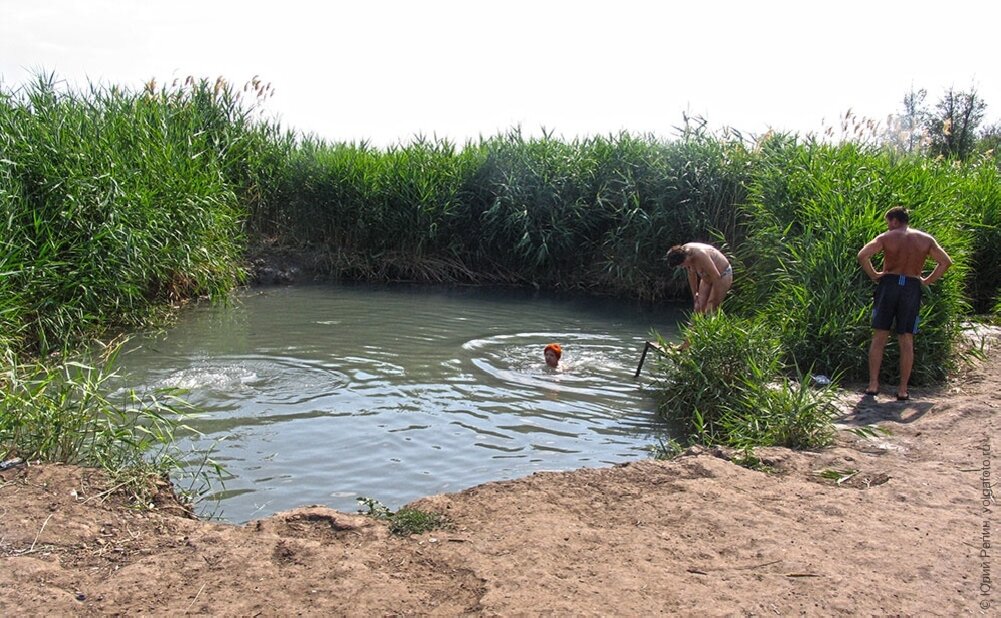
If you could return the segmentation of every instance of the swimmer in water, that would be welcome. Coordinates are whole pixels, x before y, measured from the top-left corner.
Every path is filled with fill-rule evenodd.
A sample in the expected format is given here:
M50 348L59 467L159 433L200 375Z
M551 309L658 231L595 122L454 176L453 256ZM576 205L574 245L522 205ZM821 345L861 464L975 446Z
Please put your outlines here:
M562 349L560 345L556 343L549 343L544 349L544 356L546 365L552 368L556 368L562 355Z

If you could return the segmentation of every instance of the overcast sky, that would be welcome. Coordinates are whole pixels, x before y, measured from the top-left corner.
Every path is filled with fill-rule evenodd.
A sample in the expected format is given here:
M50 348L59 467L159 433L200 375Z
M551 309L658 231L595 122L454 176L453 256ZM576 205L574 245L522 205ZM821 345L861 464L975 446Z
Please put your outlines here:
M684 113L705 117L713 128L728 126L756 135L770 128L806 133L837 125L849 108L859 116L881 121L900 110L902 97L913 87L928 89L928 104L934 104L948 88L977 90L988 104L987 123L1001 119L1001 58L997 46L1001 9L999 0L902 1L898 0L782 1L528 0L356 0L349 2L190 0L0 0L0 80L8 91L44 69L77 86L91 81L140 87L146 80L222 76L239 86L257 74L275 89L264 110L288 127L335 141L367 140L381 146L412 139L416 134L436 135L460 141L521 126L526 134L538 134L543 127L565 137L627 131L672 136Z

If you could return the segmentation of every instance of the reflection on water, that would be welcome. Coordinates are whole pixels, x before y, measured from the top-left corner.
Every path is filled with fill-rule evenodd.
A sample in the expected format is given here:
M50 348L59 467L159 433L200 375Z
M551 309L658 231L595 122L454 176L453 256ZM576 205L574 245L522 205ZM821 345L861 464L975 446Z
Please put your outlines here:
M130 385L142 388L175 387L188 390L187 398L205 413L188 424L202 434L185 439L202 449L217 442L213 456L233 475L213 491L223 518L240 522L304 504L323 504L352 513L358 496L373 497L394 509L418 497L461 489L487 481L514 478L540 470L563 470L640 459L665 429L655 415L655 401L633 374L651 327L670 335L682 315L674 308L644 306L630 301L535 293L506 289L339 285L259 289L245 292L230 306L199 306L185 312L168 333L134 340L119 360ZM541 349L556 340L565 350L558 369L545 366Z

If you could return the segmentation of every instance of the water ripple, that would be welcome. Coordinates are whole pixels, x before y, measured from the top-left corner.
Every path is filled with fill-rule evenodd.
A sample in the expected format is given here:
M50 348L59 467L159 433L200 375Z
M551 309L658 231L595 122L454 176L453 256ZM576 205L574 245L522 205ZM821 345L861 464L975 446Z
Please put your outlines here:
M233 355L215 359L194 357L190 361L190 365L171 371L152 384L152 388L175 388L191 392L193 401L214 400L225 401L231 399L252 400L260 404L301 405L345 387L349 382L349 377L333 367L318 362L285 356L245 355L239 356Z
M120 359L129 386L184 389L205 414L189 423L199 434L182 434L181 448L214 448L213 457L227 467L226 487L213 488L222 515L237 522L307 503L324 503L348 512L355 508L355 496L372 496L394 509L418 497L536 472L614 463L646 456L646 448L665 432L645 381L632 378L646 334L653 326L669 332L682 314L674 309L659 311L622 301L548 296L511 290L413 288L404 286L318 286L256 290L229 306L201 306L184 313L168 333L139 339ZM565 352L557 370L546 367L541 350L552 340L561 343Z

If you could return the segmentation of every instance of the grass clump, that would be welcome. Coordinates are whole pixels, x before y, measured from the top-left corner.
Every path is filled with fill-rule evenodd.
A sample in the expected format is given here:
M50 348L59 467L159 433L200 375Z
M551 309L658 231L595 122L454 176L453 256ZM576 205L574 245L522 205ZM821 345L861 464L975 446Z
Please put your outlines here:
M358 511L363 514L380 520L389 522L389 529L392 534L399 536L408 536L438 529L447 529L452 527L452 523L447 516L437 513L425 511L419 509L403 508L398 511L394 512L377 500L367 497L360 497L356 499L364 508Z
M156 479L164 479L184 466L174 440L177 431L185 427L182 420L191 416L191 408L175 393L167 391L140 394L130 389L122 389L108 395L115 374L112 370L118 346L108 350L104 358L93 364L70 360L58 363L29 362L21 363L8 354L0 380L0 460L16 457L30 461L59 462L99 468L108 473L115 488L127 494L136 505L149 505L158 490Z
M451 527L451 522L443 515L437 513L405 508L395 513L390 520L390 532L399 536L409 536L415 534L419 534L433 530Z
M720 422L727 444L738 447L778 446L796 449L810 449L828 446L833 443L836 433L831 420L839 413L834 404L836 393L830 386L814 387L808 374L795 381L784 376L772 381L764 381L760 375L753 375L742 384L734 401L726 405L726 410Z
M682 331L689 344L687 350L674 349L659 364L663 373L659 383L661 414L682 428L694 442L748 449L759 446L784 446L794 448L815 448L828 445L833 441L834 391L830 386L818 389L812 387L809 374L794 380L782 375L782 347L766 321L741 319L718 312L711 315L694 315L691 324Z
M766 473L773 473L774 469L759 457L754 451L753 447L747 446L740 450L731 460L735 464L748 469Z
M654 459L661 460L672 460L678 457L683 453L685 448L683 444L674 438L668 438L665 440L659 437L657 444L650 446L649 449L653 455Z
M677 423L685 434L696 434L703 443L710 444L717 443L719 433L722 429L720 422L735 394L749 376L758 375L770 380L779 370L780 347L777 338L768 333L763 323L734 317L718 312L711 315L694 314L691 323L683 329L683 336L689 345L687 350L674 349L661 339L661 348L672 351L658 363L662 373L658 380L661 413L669 420Z

